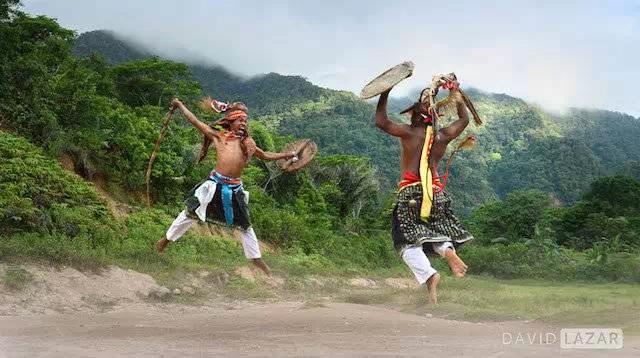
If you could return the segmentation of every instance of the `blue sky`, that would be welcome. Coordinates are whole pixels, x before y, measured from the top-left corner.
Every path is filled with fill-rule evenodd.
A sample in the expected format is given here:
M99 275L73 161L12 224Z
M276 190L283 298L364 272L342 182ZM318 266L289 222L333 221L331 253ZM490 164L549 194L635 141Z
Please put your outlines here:
M510 94L558 111L570 106L604 108L640 116L640 64L640 1L449 1L400 0L396 1L258 1L224 1L202 0L180 1L121 0L99 1L67 0L23 0L26 12L56 17L64 26L81 32L98 29L110 29L161 54L175 59L219 64L238 74L250 75L271 72L301 75L322 86L359 92L363 85L390 66L410 59L417 65L414 75L398 86L394 93L401 96L413 88L425 86L432 74L455 71L463 84L489 91Z

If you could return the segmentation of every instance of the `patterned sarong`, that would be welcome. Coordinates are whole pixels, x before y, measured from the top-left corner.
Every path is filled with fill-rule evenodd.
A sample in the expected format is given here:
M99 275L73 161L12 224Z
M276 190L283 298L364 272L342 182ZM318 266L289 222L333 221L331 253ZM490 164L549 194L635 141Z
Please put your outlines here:
M422 186L420 182L399 188L397 196L397 201L393 211L392 226L392 236L396 250L401 254L408 247L421 245L426 253L433 254L432 245L423 245L425 243L443 242L450 241L456 247L474 238L468 231L466 231L452 211L450 196L446 190L434 191L434 198L428 220L424 221L419 217L423 198Z

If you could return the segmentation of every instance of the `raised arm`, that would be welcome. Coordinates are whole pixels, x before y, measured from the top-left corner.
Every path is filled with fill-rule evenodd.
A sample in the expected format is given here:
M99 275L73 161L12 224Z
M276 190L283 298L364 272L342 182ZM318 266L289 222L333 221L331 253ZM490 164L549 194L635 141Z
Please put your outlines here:
M270 161L282 159L289 159L295 157L295 153L279 153L267 152L258 147L257 146L255 154L258 158L266 161Z
M392 121L388 118L387 111L387 106L388 96L391 88L380 95L375 116L376 126L385 132L391 135L398 137L402 137L409 136L410 132L408 126L403 124L399 124Z
M208 125L198 120L196 116L179 100L176 97L171 103L171 108L178 108L183 114L188 121L202 133L206 136L212 140L218 139L218 132L214 130Z
M455 121L448 126L439 130L439 137L447 143L451 142L452 140L456 138L462 133L469 123L469 119L466 106L460 92L457 88L450 89L453 102L455 103L459 119Z

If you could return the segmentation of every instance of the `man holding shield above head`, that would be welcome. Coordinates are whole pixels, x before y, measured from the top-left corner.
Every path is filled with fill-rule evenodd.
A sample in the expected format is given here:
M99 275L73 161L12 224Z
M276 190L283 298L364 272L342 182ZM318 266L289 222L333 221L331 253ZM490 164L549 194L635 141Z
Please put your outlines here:
M471 111L477 124L482 123L471 103L461 90L454 74L434 76L431 87L424 89L416 102L400 113L406 113L411 119L411 124L402 124L391 121L387 114L387 103L389 92L399 82L412 74L414 64L406 62L391 69L369 83L362 91L362 97L367 98L380 94L375 117L377 127L389 134L399 138L401 143L401 153L400 162L402 174L392 218L392 236L395 248L404 261L412 271L420 284L426 284L431 302L437 303L437 287L440 277L427 258L427 254L436 254L445 258L454 276L463 277L466 273L467 267L457 254L456 247L474 238L464 229L452 212L450 195L444 190L446 182L450 157L443 175L439 175L438 166L445 153L448 144L462 133L469 123L467 106ZM439 110L454 109L458 118L445 128L438 128ZM434 103L439 88L449 89L449 96L440 102ZM475 137L469 137L454 151L474 143Z
M164 236L156 244L157 251L162 253L170 242L178 240L197 221L219 224L240 229L243 249L246 257L269 276L270 272L268 267L261 259L261 254L255 232L251 226L248 205L248 193L244 191L241 176L253 155L265 161L281 160L291 168L299 169L302 165L291 165L291 163L302 164L312 158L304 158L297 163L299 151L280 153L267 152L257 147L249 132L247 124L248 108L240 102L230 104L207 98L202 101L201 106L205 110L210 110L225 114L223 118L209 125L202 122L178 99L171 101L171 110L179 109L190 123L205 136L198 160L199 163L206 157L209 147L214 143L217 153L217 162L215 168L204 181L198 184L189 192L185 201L186 207L173 222Z

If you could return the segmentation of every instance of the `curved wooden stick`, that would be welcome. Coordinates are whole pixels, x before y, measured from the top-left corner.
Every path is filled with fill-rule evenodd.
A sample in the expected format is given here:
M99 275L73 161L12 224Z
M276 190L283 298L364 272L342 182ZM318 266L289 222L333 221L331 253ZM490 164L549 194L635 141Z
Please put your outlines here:
M153 163L157 155L160 145L160 144L164 137L173 113L175 109L175 107L169 111L165 117L161 131L159 136L155 143L155 145L149 161L145 177L146 185L147 206L151 208L150 189L150 180Z

